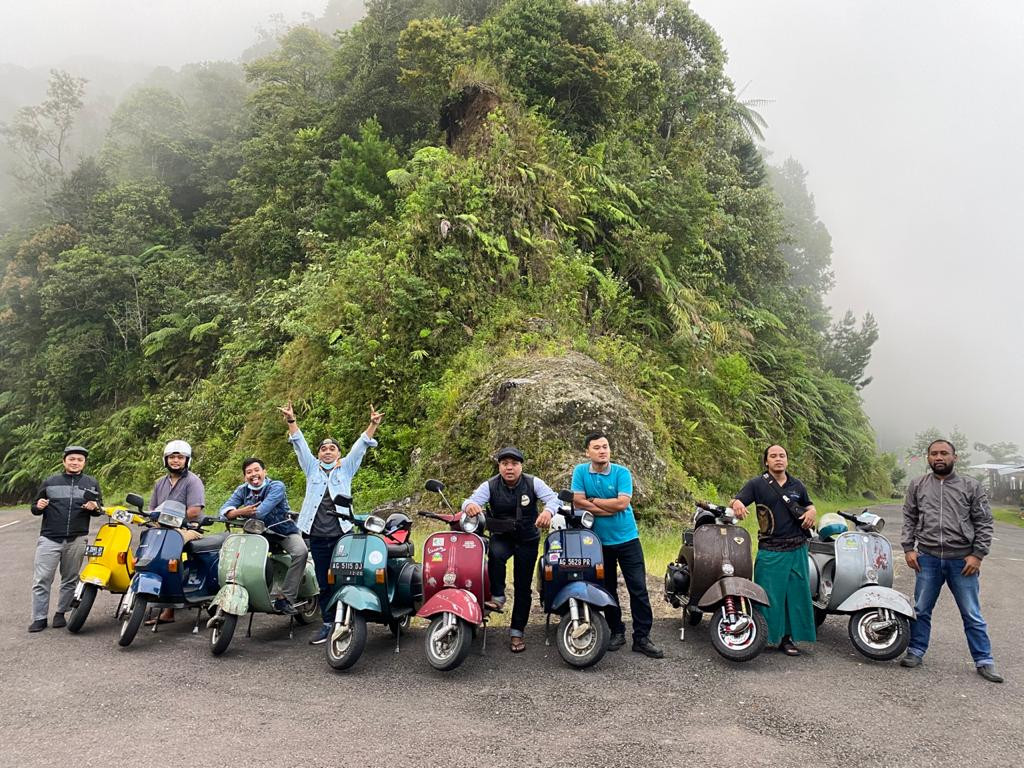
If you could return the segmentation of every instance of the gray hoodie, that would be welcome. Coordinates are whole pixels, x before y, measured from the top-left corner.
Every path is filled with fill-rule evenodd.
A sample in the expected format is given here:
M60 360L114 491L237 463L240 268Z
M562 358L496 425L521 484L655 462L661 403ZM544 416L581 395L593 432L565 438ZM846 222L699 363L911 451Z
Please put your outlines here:
M959 559L971 555L983 559L989 552L994 526L986 491L978 480L952 472L944 477L929 473L910 482L903 510L902 548L906 553L916 548L927 554L944 559Z

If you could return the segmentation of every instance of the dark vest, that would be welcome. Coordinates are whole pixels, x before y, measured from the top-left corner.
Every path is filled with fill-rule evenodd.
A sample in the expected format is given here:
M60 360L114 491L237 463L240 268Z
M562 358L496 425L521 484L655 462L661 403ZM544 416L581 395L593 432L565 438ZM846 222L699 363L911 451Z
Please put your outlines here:
M538 513L537 498L534 488L534 478L523 473L515 487L509 488L500 475L493 476L489 481L489 499L490 515L488 526L492 533L514 533L528 538L540 536L535 524Z

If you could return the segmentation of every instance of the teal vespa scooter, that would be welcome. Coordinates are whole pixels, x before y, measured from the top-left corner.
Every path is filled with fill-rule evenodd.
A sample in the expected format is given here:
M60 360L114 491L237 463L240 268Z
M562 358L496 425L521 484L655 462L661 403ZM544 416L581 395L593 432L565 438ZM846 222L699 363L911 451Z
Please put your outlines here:
M244 520L224 520L228 528L242 529L229 535L220 549L219 573L220 590L210 606L217 610L206 625L211 629L210 642L211 652L216 656L223 654L231 643L239 618L248 613L250 617L246 637L251 636L252 620L255 612L282 615L273 608L273 595L279 594L291 561L290 556L282 551L271 552L271 541L263 534L286 521L267 526L259 519L249 518ZM289 637L295 620L305 625L314 619L318 609L317 597L319 593L313 565L307 560L306 569L299 589L296 607L299 611L289 623Z
M354 530L340 538L333 553L327 583L336 589L323 620L334 623L326 644L327 661L333 669L344 670L355 664L365 647L368 622L383 624L389 627L396 638L395 652L399 650L401 629L417 611L423 599L422 573L420 566L413 562L413 543L409 538L412 522L408 516L397 512L386 519L373 515L358 517L352 513L351 498L340 495L334 498L336 516L352 525Z

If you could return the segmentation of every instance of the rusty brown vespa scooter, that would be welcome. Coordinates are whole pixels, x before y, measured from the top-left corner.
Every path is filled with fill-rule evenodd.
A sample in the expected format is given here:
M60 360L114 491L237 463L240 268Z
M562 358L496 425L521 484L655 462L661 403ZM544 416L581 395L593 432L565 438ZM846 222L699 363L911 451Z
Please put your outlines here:
M692 528L683 531L683 543L676 562L669 564L665 578L665 599L676 608L683 608L683 623L680 629L680 640L685 639L685 625L698 626L705 611L712 614L710 627L711 641L716 651L726 659L739 662L755 658L764 649L767 639L767 625L760 611L753 604L770 605L765 590L752 581L753 569L750 534L737 524L733 509L698 500Z

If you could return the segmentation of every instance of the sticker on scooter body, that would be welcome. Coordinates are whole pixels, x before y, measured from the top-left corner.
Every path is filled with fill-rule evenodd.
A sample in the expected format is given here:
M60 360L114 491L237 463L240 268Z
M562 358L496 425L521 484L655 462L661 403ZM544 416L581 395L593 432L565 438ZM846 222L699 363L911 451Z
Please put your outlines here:
M85 548L85 556L90 557L99 557L103 555L104 550L103 546L90 545Z
M383 553L378 550L374 550L369 553L367 557L369 562L373 565L377 565L382 562L384 557Z

